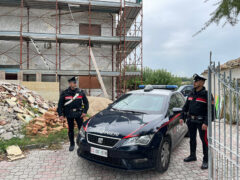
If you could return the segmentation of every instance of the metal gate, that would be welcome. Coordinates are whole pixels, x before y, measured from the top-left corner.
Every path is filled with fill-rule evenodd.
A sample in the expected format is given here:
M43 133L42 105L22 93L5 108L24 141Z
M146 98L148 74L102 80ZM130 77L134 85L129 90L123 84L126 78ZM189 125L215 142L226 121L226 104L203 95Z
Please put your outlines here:
M239 148L240 150L239 141L239 134L240 136L239 127L239 81L232 76L232 70L230 69L222 71L221 70L220 62L218 65L211 61L211 54L210 57L210 64L208 68L208 128L209 164L209 179L218 180L239 180L240 178L240 165L239 158L240 160ZM211 93L214 97L216 112L211 112ZM215 119L216 120L212 121L212 113L215 113Z

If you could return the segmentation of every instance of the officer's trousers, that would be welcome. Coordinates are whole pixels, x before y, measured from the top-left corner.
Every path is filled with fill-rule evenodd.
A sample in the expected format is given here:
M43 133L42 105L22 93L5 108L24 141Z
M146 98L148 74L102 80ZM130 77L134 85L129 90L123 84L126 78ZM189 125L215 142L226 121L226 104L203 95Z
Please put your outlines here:
M70 145L74 145L75 144L74 139L74 118L67 118L68 126L68 135L69 137ZM75 118L75 119L77 123L77 124L79 131L82 125L83 121L83 120L82 118Z
M192 156L196 156L196 152L197 142L196 138L197 134L197 129L199 132L200 138L202 142L203 154L203 160L204 162L208 162L208 144L207 133L207 129L206 131L202 130L202 124L193 122L188 122L188 126L190 139L190 151Z

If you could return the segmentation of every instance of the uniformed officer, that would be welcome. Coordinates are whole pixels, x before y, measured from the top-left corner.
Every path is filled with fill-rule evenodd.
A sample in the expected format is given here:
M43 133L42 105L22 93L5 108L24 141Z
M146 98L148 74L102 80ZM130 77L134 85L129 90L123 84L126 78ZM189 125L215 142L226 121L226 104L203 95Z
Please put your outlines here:
M183 124L184 120L188 119L187 120L187 123L189 131L190 139L190 156L184 159L184 162L188 162L195 161L197 160L196 153L196 148L197 144L196 139L197 131L198 129L199 133L202 142L203 152L203 160L202 164L201 169L207 169L208 167L208 141L207 136L208 120L207 115L208 117L208 93L204 86L204 85L206 78L203 77L197 74L193 75L194 81L194 88L192 92L188 97L186 103L183 108L183 111L181 115L180 124ZM213 102L212 105L212 112L214 108ZM213 96L212 98L212 103L213 101Z
M58 109L57 110L61 120L65 117L67 118L68 126L68 134L70 142L70 144L69 151L73 151L75 146L74 137L74 119L77 123L77 124L79 131L81 127L83 122L83 117L85 117L87 113L89 106L88 100L85 94L82 89L77 88L77 81L76 77L74 77L68 80L69 84L69 88L64 91L61 93L58 105Z

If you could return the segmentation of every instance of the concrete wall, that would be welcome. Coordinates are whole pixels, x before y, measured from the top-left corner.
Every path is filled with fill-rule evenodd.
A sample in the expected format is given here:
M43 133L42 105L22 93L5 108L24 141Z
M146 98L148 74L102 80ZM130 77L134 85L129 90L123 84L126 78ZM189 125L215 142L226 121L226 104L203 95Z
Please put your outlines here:
M19 83L27 88L36 92L44 98L44 99L52 101L58 101L59 97L59 83L57 82L29 82L23 81Z
M30 82L15 80L0 80L0 84L2 82L6 82L15 84L23 86L30 90L34 91L44 98L45 100L54 101L56 101L55 102L59 100L59 83L57 82Z
M61 44L61 70L89 70L89 59L88 48L86 45L76 44ZM30 15L29 32L44 33L55 33L55 29L56 23L55 18L56 10L44 10L30 9L29 13ZM20 61L20 41L0 41L0 52L8 52L0 56L0 65L18 65ZM75 23L71 20L71 14L61 15L61 34L79 34L79 23L89 23L88 16L88 12L73 13ZM5 8L1 8L1 15L13 11L7 15L9 16L0 16L0 31L20 31L20 9L4 7ZM105 71L112 71L112 46L108 45L102 45L99 47L93 47L93 52L97 61L100 70ZM106 13L91 13L91 24L101 24L102 36L112 36L112 18L110 14ZM51 42L51 48L44 48L45 42L36 42L45 59L46 58L51 69L55 69L56 55L56 44ZM29 55L30 59L29 64L29 69L46 69L47 67L36 53L36 50L31 42L29 43L30 51ZM23 42L23 69L27 69L27 43ZM112 94L112 77L107 77L103 79L109 94ZM28 32L27 19L27 9L24 9L23 28L23 32ZM61 89L65 88L67 81L65 80L69 77L61 77ZM116 55L115 46L113 53L114 63L114 68L115 70ZM100 90L92 90L91 95L99 95ZM93 65L91 62L91 70L95 70ZM61 11L62 14L70 12L68 11ZM37 18L41 16L43 18Z

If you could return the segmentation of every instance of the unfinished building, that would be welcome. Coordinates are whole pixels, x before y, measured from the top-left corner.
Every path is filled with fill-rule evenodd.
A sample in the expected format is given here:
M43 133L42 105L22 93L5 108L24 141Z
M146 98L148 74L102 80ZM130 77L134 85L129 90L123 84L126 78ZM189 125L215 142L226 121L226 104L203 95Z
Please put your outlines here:
M113 99L122 93L126 91L126 83L129 78L134 78L137 76L142 76L143 51L142 40L142 30L143 17L142 4L141 0L39 0L0 0L0 7L0 79L16 79L24 81L42 81L47 82L56 81L60 82L60 90L66 89L68 76L79 76L79 87L85 89L88 95L97 96L107 95L108 97ZM104 88L106 91L104 95Z

